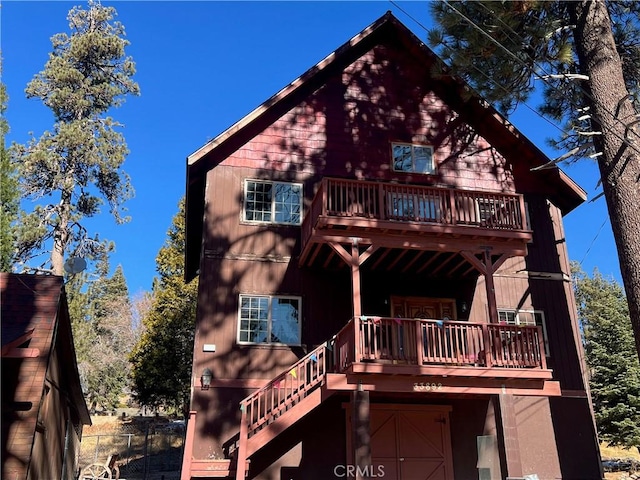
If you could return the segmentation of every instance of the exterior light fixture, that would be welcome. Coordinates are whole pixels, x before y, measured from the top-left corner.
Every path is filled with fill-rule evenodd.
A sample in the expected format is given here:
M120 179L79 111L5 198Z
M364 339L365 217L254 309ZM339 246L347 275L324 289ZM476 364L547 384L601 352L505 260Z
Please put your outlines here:
M461 310L463 313L467 312L467 307L468 309L467 303L466 301L462 301L461 306Z
M208 390L211 384L211 381L213 377L212 371L208 368L205 368L202 373L200 378L201 382L201 389L204 390Z

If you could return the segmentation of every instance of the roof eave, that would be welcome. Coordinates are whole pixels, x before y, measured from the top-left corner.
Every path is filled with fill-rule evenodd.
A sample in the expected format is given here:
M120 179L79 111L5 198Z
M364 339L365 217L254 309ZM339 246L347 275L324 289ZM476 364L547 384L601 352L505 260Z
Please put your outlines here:
M275 104L290 95L307 82L309 78L324 70L338 59L343 52L357 45L364 39L370 36L375 30L379 28L391 19L396 19L390 12L387 13L353 37L327 56L268 99L240 120L211 140L187 157L187 165L191 166L200 160L230 137L234 135L252 122L264 113Z
M456 85L456 94L466 93L467 98L463 103L475 113L508 131L515 142L523 142L529 150L534 167L549 162L548 157L543 153L511 123L464 82L450 73L449 67L390 12L387 13L374 22L267 100L247 115L187 157L187 203L186 207L187 223L187 243L185 263L185 280L191 280L196 276L199 265L203 227L202 222L204 213L203 196L206 183L206 173L224 158L224 154L245 141L243 132L251 133L251 127L260 122L266 114L311 82L315 81L334 64L344 60L346 55L364 42L387 25L393 25L405 34L404 39L440 65L442 72L450 77L449 81ZM553 180L560 182L562 193L559 197L569 195L567 199L560 198L562 213L566 214L585 200L586 196L581 188L563 172L557 168L558 173Z

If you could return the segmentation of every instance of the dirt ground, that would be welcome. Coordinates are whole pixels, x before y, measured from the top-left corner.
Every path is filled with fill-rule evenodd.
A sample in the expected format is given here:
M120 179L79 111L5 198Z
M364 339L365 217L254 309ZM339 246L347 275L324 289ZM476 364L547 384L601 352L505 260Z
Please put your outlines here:
M625 449L618 447L614 447L610 446L605 443L602 443L600 448L602 460L611 459L632 459L640 462L640 452L636 449ZM625 480L629 478L629 472L605 472L605 480Z

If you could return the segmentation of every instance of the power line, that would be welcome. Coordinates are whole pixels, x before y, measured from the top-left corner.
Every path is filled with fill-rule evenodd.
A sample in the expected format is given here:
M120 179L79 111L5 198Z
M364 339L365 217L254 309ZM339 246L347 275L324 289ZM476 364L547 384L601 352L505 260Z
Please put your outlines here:
M461 13L451 6L447 0L442 0L446 5L453 10L464 19L473 27L478 30L493 43L522 65L533 75L537 74L532 67L528 65L516 55L499 42L492 37L480 27ZM520 101L526 107L555 128L566 135L570 135L570 133L561 128L546 117L541 115L538 111L529 106L526 101ZM606 223L606 217L591 242L583 258L580 262L580 266L587 257ZM489 81L497 86L508 94L512 93L494 79L487 75L474 65L474 69ZM421 23L403 9L392 0L389 1L425 31L428 33L428 29ZM625 138L620 137L615 131L608 132L639 154L638 149ZM625 127L625 137L630 125L626 125L606 108L603 108L604 112L608 114L617 122ZM521 40L524 40L517 33L507 25L493 12L489 11L496 19L504 25ZM579 85L575 85L578 90L587 98L594 103L594 98ZM551 83L544 77L539 77L545 84L554 90L559 91L558 87ZM534 61L533 65L538 67L540 71L548 75L544 68ZM575 109L580 108L570 98L569 102ZM592 201L600 197L602 195L597 195Z
M596 234L592 240L583 257L579 263L580 267L582 264L590 252L596 240L601 232L607 221L607 217L605 219L598 230Z
M494 11L490 9L482 2L478 2L482 8L483 8L497 20L512 33L514 34L521 44L525 44L525 39L502 19ZM589 92L582 87L580 83L575 84L578 91L581 93L592 102L595 103L595 100L590 92ZM603 110L610 115L617 122L626 128L640 121L639 119L629 124L625 124L617 118L617 114L615 115L603 106ZM529 55L528 56L536 67L548 77L553 77L553 75L546 71L542 65ZM634 98L632 94L628 94L618 103L618 108L623 101L630 100ZM571 75L582 76L575 74L560 74L560 76L566 79ZM557 90L553 83L550 87ZM546 83L547 83L545 78L539 78ZM637 133L633 132L636 136L640 137ZM621 140L626 143L626 138ZM584 76L586 77L581 79L587 79L590 77ZM504 50L507 47L501 46ZM633 148L633 145L626 144ZM522 60L520 62L526 66ZM529 68L533 74L533 69Z
M528 65L521 59L479 26L465 15L450 4L449 0L442 0L442 2L475 29L497 46L504 51L526 69L533 75L535 72L532 67ZM631 143L613 131L608 132L640 155L640 151ZM622 123L620 119L606 108L602 107L603 111L612 117L614 121L627 128L627 124ZM595 104L595 101L592 96L578 85L577 86L586 98ZM555 91L559 89L542 77L539 78ZM576 104L569 99L570 102L574 108L579 108ZM540 68L535 61L534 64L544 72L544 69ZM489 11L497 19L497 15ZM637 136L636 132L632 132Z
M547 123L561 133L571 137L571 133L560 126L547 117L543 115L535 108L530 105L525 100L521 100L519 103L535 114L538 117ZM472 66L476 72L489 82L493 84L506 94L511 95L512 93L509 89L501 84L493 77L489 76L475 65ZM429 30L419 21L392 0L388 1L428 33ZM558 159L551 161L556 163Z
M424 30L428 33L428 29L419 21L407 12L395 2L393 0L389 0L389 2L402 12Z
M479 27L457 11L455 12L459 14L476 28L477 28L493 42L497 44L500 48L504 50L520 63L525 63L500 43ZM559 126L533 108L525 101L521 101L520 103L561 132L568 135L571 134ZM579 263L581 266L587 257L605 225L608 219L605 218L594 237L590 243L582 259ZM473 64L473 68L486 79L498 87L507 94L512 94L509 90L498 82L494 78L490 77ZM428 33L428 29L420 22L393 1L393 0L388 1ZM507 25L493 12L488 10L486 6L481 5L500 22L508 28L519 40L523 41L523 38ZM578 85L577 86L581 92L591 100L594 99ZM598 194L592 201L602 196ZM532 69L525 64L532 74ZM442 1L449 6L447 0ZM551 83L551 88L557 89ZM620 121L614 116L615 121ZM540 70L546 73L540 66ZM533 65L537 65L535 61ZM605 109L610 115L611 113Z
M520 103L537 116L546 122L560 132L570 136L570 133L539 112L525 101L521 101ZM492 83L505 93L511 95L512 93L509 89L501 84L494 78L490 77L476 66L472 65L474 69L487 80ZM388 1L428 33L429 30L419 21L392 0Z

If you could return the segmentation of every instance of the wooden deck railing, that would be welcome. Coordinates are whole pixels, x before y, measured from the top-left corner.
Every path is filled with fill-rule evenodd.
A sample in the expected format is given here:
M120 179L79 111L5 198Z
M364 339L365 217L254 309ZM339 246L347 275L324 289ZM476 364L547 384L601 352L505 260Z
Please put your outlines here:
M497 193L467 190L343 179L324 178L316 194L307 217L303 230L310 232L311 227L310 222L320 215L339 217L358 217L381 220L478 226L494 229L527 230L524 210L524 201L521 194Z
M445 365L494 367L547 368L542 330L539 326L480 323L419 319L373 317L355 317L336 335L335 346L336 369L342 371L354 362L389 362L399 364L424 366L429 365Z
M238 441L237 456L238 468L236 472L236 478L243 479L246 473L243 467L246 463L249 438L277 420L280 416L306 398L320 386L326 374L332 367L332 355L329 354L333 339L328 342L319 346L309 353L290 368L273 379L263 387L241 401L240 405L241 415L240 431Z
M240 404L244 424L247 428L246 438L248 438L265 426L273 422L279 415L304 398L312 391L319 386L328 370L332 368L332 355L328 354L327 344L323 344L312 351L287 370L276 377L264 386L247 397Z

